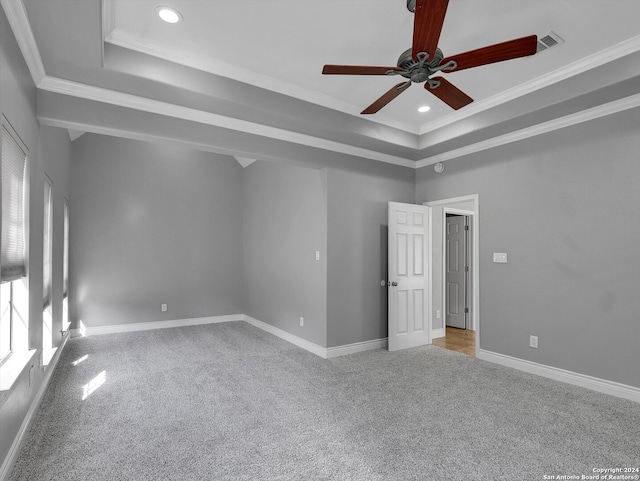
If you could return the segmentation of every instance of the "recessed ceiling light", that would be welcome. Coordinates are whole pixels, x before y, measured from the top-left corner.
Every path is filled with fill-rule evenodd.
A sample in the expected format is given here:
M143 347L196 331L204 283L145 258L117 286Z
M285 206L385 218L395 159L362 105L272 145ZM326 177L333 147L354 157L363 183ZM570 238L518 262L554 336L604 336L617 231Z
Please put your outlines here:
M430 106L425 105L418 108L418 111L422 113L426 112L430 110Z
M156 9L159 16L162 20L168 23L173 23L171 24L178 23L182 19L182 15L176 10L172 8L164 6L161 6Z

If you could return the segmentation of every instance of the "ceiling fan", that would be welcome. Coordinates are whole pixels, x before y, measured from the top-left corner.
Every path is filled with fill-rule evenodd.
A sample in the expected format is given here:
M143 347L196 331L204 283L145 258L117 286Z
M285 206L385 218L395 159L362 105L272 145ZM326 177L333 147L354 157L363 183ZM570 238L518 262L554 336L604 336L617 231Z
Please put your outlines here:
M413 45L399 56L396 67L374 66L324 65L322 73L326 75L399 75L409 80L397 84L364 110L360 114L375 114L414 83L426 82L425 89L456 110L468 105L474 100L441 76L431 77L438 72L449 73L492 63L533 55L537 50L537 35L532 35L484 47L448 57L437 47L449 0L407 0L407 7L414 15Z

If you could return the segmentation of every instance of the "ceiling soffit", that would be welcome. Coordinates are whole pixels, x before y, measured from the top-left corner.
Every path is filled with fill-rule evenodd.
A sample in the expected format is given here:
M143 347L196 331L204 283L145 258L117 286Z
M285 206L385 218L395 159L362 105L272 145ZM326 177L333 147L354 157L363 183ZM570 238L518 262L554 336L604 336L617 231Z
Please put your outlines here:
M638 76L625 62L639 65L636 58L640 48L640 36L556 73L553 78L535 80L530 92L506 92L502 99L489 99L483 106L481 102L444 120L441 125L433 124L429 130L419 135L319 107L279 93L262 91L271 97L265 104L289 104L283 109L247 109L244 114L253 120L237 118L230 111L225 115L191 106L174 98L171 102L145 97L142 92L128 93L121 82L117 89L93 86L89 83L58 78L46 75L35 37L21 1L0 0L10 22L36 84L40 89L191 121L310 147L372 160L411 167L424 166L494 144L491 140L512 141L557 125L580 122L637 106L638 99L633 89L620 90L627 98L607 98L605 104L595 105L586 98L593 92L601 92L606 86ZM106 46L103 61L115 71L129 53ZM593 78L595 64L606 65L602 68L618 72L621 64L626 78L611 75L596 82L584 82L583 78ZM584 102L576 102L569 108L552 108L544 99L563 97L567 99L583 97ZM241 97L255 87L224 79ZM164 64L164 68L176 70L184 67L157 59L147 59L148 64ZM576 92L571 83L580 85L591 83L590 92ZM244 152L239 148L239 156L247 158L259 157L260 152ZM509 95L520 103L517 110L510 108ZM110 52L118 52L120 60L111 62ZM291 118L286 108L301 114ZM510 117L527 119L520 122L509 122ZM193 95L208 95L193 89ZM535 125L545 126L536 130Z

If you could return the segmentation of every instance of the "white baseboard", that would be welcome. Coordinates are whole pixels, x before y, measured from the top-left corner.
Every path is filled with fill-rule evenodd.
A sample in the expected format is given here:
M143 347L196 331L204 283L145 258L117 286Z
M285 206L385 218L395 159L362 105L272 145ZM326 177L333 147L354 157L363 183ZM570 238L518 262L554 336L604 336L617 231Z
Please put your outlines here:
M446 332L444 327L442 328L436 329L432 329L431 334L431 339L434 339L441 338L446 336Z
M601 392L607 394L637 402L640 402L640 388L598 378L521 359L485 350L479 349L476 355L477 358L537 375Z
M331 358L378 349L386 349L388 346L388 337L379 339L338 346L325 349L327 353L326 358Z
M321 357L327 359L327 349L316 344L301 338L281 329L247 315L243 315L244 321L260 329L270 333L282 339Z
M16 461L25 438L29 430L41 403L59 359L70 335L68 334L63 337L61 345L58 347L49 364L45 369L45 373L41 384L30 406L19 430L10 448L4 461L0 467L0 481L4 481L8 480L12 469Z
M157 329L189 326L236 321L244 321L256 327L321 357L325 359L387 347L387 338L367 341L335 347L327 348L318 345L264 322L244 314L218 316L139 323L125 324L109 326L83 327L71 330L71 337L79 337Z
M312 353L326 359L387 347L387 338L373 340L356 343L328 348L323 347L294 335L288 332L247 315L244 315L244 320L248 323Z
M108 326L85 327L71 330L72 337L80 337L94 335L100 335L117 333L141 331L148 330L179 327L217 323L235 321L240 321L244 319L244 314L237 314L233 315L213 316L208 317L192 318L138 323L124 324Z

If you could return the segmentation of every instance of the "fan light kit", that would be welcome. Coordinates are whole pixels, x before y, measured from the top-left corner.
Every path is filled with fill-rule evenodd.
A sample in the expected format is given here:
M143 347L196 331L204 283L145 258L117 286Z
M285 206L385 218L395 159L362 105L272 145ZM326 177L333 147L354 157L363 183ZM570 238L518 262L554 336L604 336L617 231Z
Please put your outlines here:
M156 9L157 13L162 20L168 23L174 24L179 22L182 18L182 15L176 10L170 7L165 6L161 6Z
M449 0L407 0L407 9L414 14L413 42L412 47L401 54L396 67L380 66L325 65L322 72L326 75L384 75L391 76L398 75L408 80L394 86L361 113L366 114L376 113L413 84L425 82L424 88L433 94L452 108L457 110L471 103L473 99L449 82L442 76L432 77L438 72L449 73L502 61L534 55L537 50L537 35L531 35L447 57L443 53L438 44Z

